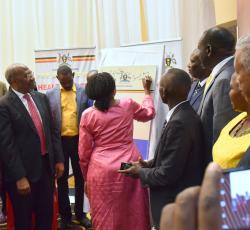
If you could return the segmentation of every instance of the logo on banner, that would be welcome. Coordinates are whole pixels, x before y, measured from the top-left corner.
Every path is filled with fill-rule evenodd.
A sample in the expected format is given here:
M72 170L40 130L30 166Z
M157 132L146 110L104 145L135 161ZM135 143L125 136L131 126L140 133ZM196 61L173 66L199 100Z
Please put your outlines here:
M175 66L177 64L174 53L171 53L170 51L170 53L166 55L165 62L165 67L168 68L172 68L174 64Z
M126 73L125 72L121 72L120 81L121 82L130 82L131 81L131 77Z
M62 65L66 65L70 66L71 65L73 61L72 58L69 53L66 54L58 53L58 60L57 60L59 64L59 66Z

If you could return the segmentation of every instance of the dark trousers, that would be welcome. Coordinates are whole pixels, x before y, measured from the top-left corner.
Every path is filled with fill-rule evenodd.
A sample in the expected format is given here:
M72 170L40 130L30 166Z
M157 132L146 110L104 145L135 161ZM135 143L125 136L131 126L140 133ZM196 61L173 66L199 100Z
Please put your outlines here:
M15 230L32 230L32 213L36 214L35 215L35 224L36 222L35 229L38 230L50 230L52 225L53 211L53 198L54 184L54 180L53 176L50 171L48 157L43 157L43 171L40 179L36 182L30 182L31 193L27 195L20 195L17 191L16 182L7 182L6 187L10 198L14 213L15 225Z
M158 230L160 229L160 219L162 210L164 206L175 201L175 195L171 196L167 197L169 196L164 195L165 191L164 190L160 191L160 188L158 192L152 191L152 189L151 188L150 193L151 211L153 220L153 224L155 229Z
M58 180L58 192L59 208L59 212L61 216L63 222L67 223L71 221L72 216L69 197L68 179L69 173L69 157L71 160L71 164L75 181L75 205L74 209L76 217L79 221L84 216L83 209L84 187L84 182L79 163L78 148L78 142L79 136L75 136L73 137L62 137L62 146L64 154L65 161L64 165L65 169L63 176Z

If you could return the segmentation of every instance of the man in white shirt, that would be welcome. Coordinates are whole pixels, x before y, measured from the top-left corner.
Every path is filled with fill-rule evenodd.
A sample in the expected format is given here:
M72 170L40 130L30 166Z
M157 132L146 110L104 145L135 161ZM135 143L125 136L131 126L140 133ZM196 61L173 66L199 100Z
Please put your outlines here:
M199 57L202 65L212 71L206 82L202 100L198 112L202 122L206 144L205 151L207 152L207 156L204 162L206 166L212 159L212 148L222 129L231 119L238 114L233 109L229 98L230 84L231 77L234 71L234 67L233 64L234 60L233 56L235 51L235 40L233 35L229 31L224 28L218 27L214 27L204 32L198 44Z
M0 158L3 163L6 183L6 187L14 213L15 226L15 230L32 229L32 212L36 217L34 229L40 230L51 229L53 213L53 194L55 178L62 176L64 168L64 160L60 142L60 136L55 128L50 109L48 100L45 95L37 92L33 92L33 83L34 79L31 71L27 66L20 64L12 64L6 71L6 79L10 85L10 89L8 93L0 99Z

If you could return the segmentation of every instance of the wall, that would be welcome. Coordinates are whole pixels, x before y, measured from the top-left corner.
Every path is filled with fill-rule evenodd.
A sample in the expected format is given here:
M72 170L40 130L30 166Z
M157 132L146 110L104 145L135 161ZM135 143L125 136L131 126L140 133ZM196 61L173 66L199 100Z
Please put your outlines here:
M237 15L238 31L238 35L239 37L250 32L250 23L249 25L250 17L249 11L250 7L250 1L248 0L238 0L237 3Z
M237 19L237 0L214 0L215 11L216 19L216 24L218 25L226 23ZM247 1L249 0L245 0Z

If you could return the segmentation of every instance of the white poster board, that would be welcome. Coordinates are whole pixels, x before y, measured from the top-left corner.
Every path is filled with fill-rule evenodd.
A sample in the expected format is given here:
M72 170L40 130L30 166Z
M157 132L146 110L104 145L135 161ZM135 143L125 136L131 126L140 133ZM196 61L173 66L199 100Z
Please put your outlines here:
M112 67L128 66L155 66L156 70L155 78L154 83L155 87L156 87L158 76L162 71L164 67L164 45L154 45L149 47L123 47L119 48L105 49L101 51L101 59L99 63L99 68L114 66ZM150 132L150 122L146 123L135 122L134 123L134 138L135 142L139 148L144 158L148 158L148 148ZM131 98L140 103L141 103L143 98L144 92L142 91L138 92L134 91L117 91L117 98Z
M156 79L156 85L154 93L154 102L156 110L156 118L152 121L151 126L148 159L152 159L155 153L156 148L160 138L164 121L168 112L168 106L162 103L159 93L159 83L161 75L165 72L166 69L171 68L183 68L182 49L182 39L180 38L173 39L164 41L158 41L146 43L132 44L122 46L124 49L127 48L138 50L149 50L154 49L155 46L163 46L164 48L163 60L156 59L154 63L158 66L158 73ZM149 60L145 57L140 61L150 64L149 62L153 60Z

